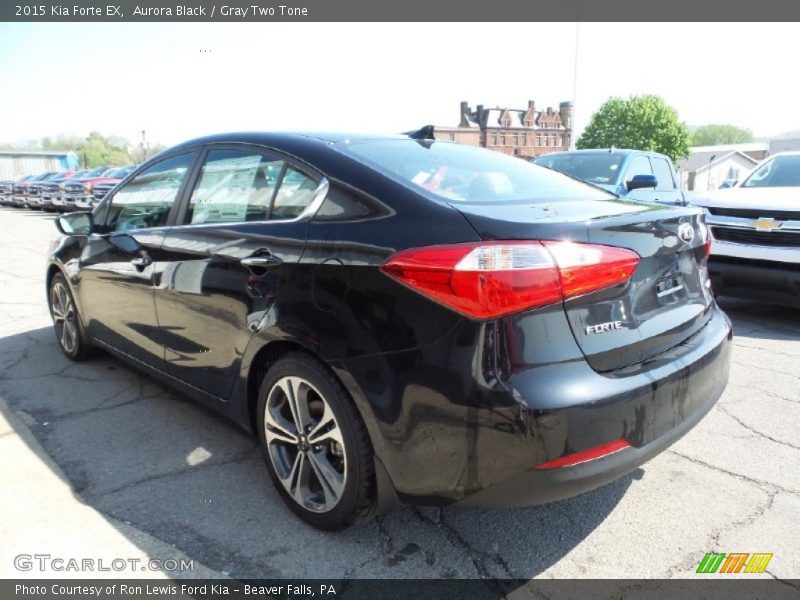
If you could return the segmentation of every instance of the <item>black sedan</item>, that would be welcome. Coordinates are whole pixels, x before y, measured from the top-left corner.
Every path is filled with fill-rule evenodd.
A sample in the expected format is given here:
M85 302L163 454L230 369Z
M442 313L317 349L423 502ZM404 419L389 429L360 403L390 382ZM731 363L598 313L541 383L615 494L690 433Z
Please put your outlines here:
M521 506L558 500L610 482L656 455L693 427L716 402L728 380L731 328L710 292L707 273L708 235L701 210L629 202L550 170L487 150L428 139L427 129L407 136L279 134L228 134L191 141L157 155L131 173L92 212L59 216L60 237L50 257L46 281L56 336L66 356L78 360L101 347L218 410L259 435L269 473L287 505L306 522L326 530L340 527L399 502L467 506Z

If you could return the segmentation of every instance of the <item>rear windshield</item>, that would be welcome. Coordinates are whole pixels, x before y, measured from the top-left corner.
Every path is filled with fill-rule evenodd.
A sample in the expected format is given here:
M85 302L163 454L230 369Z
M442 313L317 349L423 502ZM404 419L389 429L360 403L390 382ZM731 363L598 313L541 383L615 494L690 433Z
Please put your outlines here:
M536 159L535 163L570 175L579 179L595 184L616 184L624 158L621 154L604 153L606 154L553 154L541 156Z
M800 155L791 155L789 156L778 156L767 162L757 169L743 182L742 187L795 187L800 186Z
M448 201L465 202L552 201L566 200L609 199L615 196L524 160L481 148L445 142L420 141L408 139L359 140L338 148L379 171Z

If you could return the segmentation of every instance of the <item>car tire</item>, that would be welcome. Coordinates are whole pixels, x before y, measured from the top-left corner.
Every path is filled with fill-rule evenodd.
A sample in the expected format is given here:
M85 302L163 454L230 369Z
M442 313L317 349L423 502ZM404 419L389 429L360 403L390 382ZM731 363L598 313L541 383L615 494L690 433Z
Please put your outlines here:
M374 503L374 464L373 451L365 425L351 398L339 380L317 358L302 352L292 352L274 363L265 375L259 388L258 417L258 434L269 473L278 492L292 511L309 525L324 530L334 530L351 525L371 514Z
M68 358L75 361L81 361L91 356L93 348L86 334L72 294L65 278L61 273L57 273L51 280L48 296L48 302L50 311L54 324L55 335L61 349Z

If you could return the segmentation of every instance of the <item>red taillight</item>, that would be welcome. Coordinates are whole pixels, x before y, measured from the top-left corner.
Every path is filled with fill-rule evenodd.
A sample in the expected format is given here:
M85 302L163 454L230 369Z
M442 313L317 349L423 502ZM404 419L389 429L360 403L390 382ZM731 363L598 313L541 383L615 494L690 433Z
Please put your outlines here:
M543 306L571 297L606 288L629 280L638 263L639 256L630 250L599 245L568 242L500 241L459 244L409 249L392 256L381 268L385 273L426 296L467 316L476 319L489 319Z
M535 466L534 469L539 470L545 470L554 469L572 466L605 457L630 447L630 445L626 440L620 439L585 450L565 455L561 457Z

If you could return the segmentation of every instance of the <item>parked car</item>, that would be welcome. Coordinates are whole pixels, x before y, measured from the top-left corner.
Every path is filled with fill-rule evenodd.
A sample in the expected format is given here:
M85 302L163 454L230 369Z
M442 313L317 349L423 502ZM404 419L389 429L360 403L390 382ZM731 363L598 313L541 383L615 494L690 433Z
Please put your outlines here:
M65 212L66 204L64 199L65 191L64 186L66 181L82 177L89 173L88 169L73 172L70 176L50 182L44 186L42 191L43 197L43 203L53 210L61 212Z
M60 184L69 179L80 176L80 171L68 170L62 172L41 184L41 205L43 209L48 212L58 210L58 206L56 202L59 192L59 188Z
M49 304L59 345L68 358L80 360L97 346L166 381L258 433L268 470L281 497L297 515L313 526L331 530L399 502L473 506L523 506L565 498L608 483L653 457L691 429L716 402L727 382L732 328L707 286L707 234L701 209L629 202L551 170L488 150L429 139L428 128L409 136L282 134L227 134L190 141L151 158L111 191L95 212L59 216L56 222L63 235L54 245L46 273Z
M691 203L705 208L713 242L709 268L713 288L716 293L800 307L800 169L800 152L788 152L773 155L760 164L737 186L696 195Z
M670 158L658 153L635 150L598 149L547 153L531 160L536 164L556 170L595 185L627 199L681 206L686 205L687 200L680 188L680 181Z
M100 176L83 178L83 194L75 199L76 210L93 210L108 191L116 185L136 167L132 166L124 166L126 167L110 168Z
M28 189L33 182L41 180L42 177L52 176L53 172L43 174L27 176L17 181L13 185L12 200L11 205L20 208L26 207L28 202Z
M0 205L5 206L10 206L13 193L14 180L2 180L0 183Z
M91 196L91 186L93 181L101 177L113 167L103 166L90 169L79 177L74 176L62 183L63 189L61 193L61 202L58 206L62 212L66 212L78 210L77 201L87 196Z
M24 207L35 210L40 210L43 208L42 193L42 188L50 182L59 177L60 172L51 172L34 178L28 182L25 197Z

